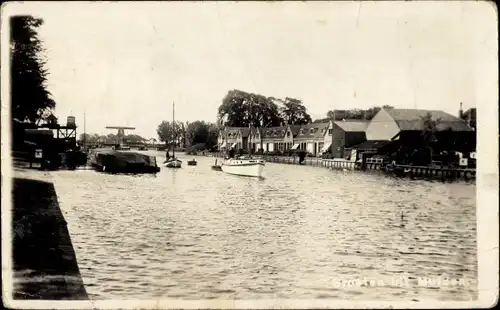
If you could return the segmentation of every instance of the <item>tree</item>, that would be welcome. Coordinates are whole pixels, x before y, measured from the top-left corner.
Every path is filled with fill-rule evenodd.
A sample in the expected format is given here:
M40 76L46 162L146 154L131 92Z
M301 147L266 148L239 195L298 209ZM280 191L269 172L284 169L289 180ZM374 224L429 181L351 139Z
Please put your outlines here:
M272 97L269 98L258 94L248 93L238 90L232 90L227 93L218 109L218 118L222 125L236 127L247 127L251 124L256 127L263 126L278 126L283 123L283 119L280 116L278 104L277 106Z
M298 125L307 124L312 122L311 116L307 112L307 108L303 105L302 101L297 99L286 97L282 104L280 116L287 124L293 124Z
M371 120L382 108L387 109L391 109L394 107L387 105L380 107L373 107L366 110L362 109L337 110L329 110L327 113L327 117L323 119L316 120L315 122L321 122L325 121L332 120L338 121L343 119L350 120Z
M196 121L188 124L188 126L186 130L186 135L187 143L190 145L198 144L207 142L209 135L209 124L208 124L203 121Z
M46 110L52 111L55 107L55 103L45 85L48 71L44 68L45 62L42 57L43 50L42 42L38 37L37 29L43 24L43 20L29 16L15 16L10 19L11 31L11 95L12 117L22 121L38 122L47 115L51 115Z
M426 147L435 142L437 142L437 138L436 136L437 130L437 126L440 121L440 118L433 120L431 112L427 112L425 116L421 117L421 121L423 125L423 129L422 133L423 141Z
M124 141L128 142L129 143L143 143L146 139L142 137L139 135L134 134L124 135Z
M175 143L176 147L184 141L182 129L180 122L175 122L175 123L167 121L162 121L157 129L157 133L160 141L164 142L167 147L172 147Z
M208 126L208 138L206 143L206 147L209 149L210 149L214 148L217 144L219 129L217 125L212 123L209 123Z

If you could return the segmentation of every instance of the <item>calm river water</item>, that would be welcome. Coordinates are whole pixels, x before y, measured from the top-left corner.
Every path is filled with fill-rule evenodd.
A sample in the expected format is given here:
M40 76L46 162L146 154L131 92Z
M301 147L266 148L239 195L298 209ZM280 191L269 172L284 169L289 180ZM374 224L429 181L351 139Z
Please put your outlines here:
M335 171L319 167L267 164L265 181L228 175L210 170L215 158L198 157L198 166L185 166L177 171L164 168L155 176L131 176L102 174L92 171L62 171L36 174L54 182L62 211L66 219L86 289L92 299L132 299L169 298L196 299L218 298L227 299L318 298L410 300L432 299L449 300L469 300L477 298L476 220L475 185L462 183L447 184L393 179L382 175ZM466 281L458 285L439 283L426 287L417 283L420 276L438 280L447 277ZM353 281L366 279L379 281L374 285ZM164 161L164 154L156 152L158 163Z

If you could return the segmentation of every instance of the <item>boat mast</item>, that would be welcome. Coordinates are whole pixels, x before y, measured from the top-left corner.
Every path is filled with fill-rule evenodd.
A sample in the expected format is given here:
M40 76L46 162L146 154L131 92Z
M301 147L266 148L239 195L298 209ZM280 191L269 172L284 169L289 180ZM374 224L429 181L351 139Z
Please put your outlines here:
M249 154L249 158L251 158L251 153L252 149L251 140L252 130L251 132L252 125L252 121L251 123L252 117L252 103L250 100L249 113L249 129L248 144Z
M174 140L173 143L173 155L172 155L175 160L175 147L176 139L175 122L175 102L173 102L173 124L172 124Z
M84 128L83 143L83 150L85 150L86 146L86 113L84 109Z

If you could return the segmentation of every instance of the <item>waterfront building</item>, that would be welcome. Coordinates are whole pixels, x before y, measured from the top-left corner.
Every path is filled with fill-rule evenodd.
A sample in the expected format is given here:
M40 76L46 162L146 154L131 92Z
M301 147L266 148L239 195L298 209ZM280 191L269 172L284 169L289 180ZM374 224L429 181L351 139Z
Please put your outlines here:
M250 131L249 127L226 127L219 131L218 144L220 150L224 149L233 148L236 150L244 149L248 149L248 139Z
M278 126L276 127L264 127L260 130L262 130L262 147L264 152L269 152L284 151L285 147L284 138L286 134L287 126Z
M284 140L285 151L292 150L294 146L294 143L295 139L299 133L301 126L302 125L288 125L286 131L285 135ZM297 149L299 145L297 143L296 147Z
M325 122L321 123L313 123L300 126L299 131L297 135L294 139L294 144L292 149L297 149L305 151L315 156L320 155L324 145L325 134L329 125L329 122Z
M345 149L360 143L366 141L366 129L370 121L362 120L343 120L341 121L330 121L328 124L327 130L324 137L324 144L321 152L330 152L334 158L342 158L351 153L346 151Z
M366 130L367 140L394 140L409 132L420 132L424 131L424 123L422 119L430 112L432 120L436 122L436 131L445 131L450 129L456 132L471 132L472 130L464 120L442 111L434 110L400 109L381 109L374 117L371 121Z
M262 128L252 127L251 127L250 132L250 136L251 144L250 146L252 150L253 153L257 152L263 148L262 143Z
M371 121L366 130L366 136L368 141L390 141L399 146L413 149L417 149L423 145L424 141L425 124L423 118L430 113L431 119L435 124L434 132L435 140L440 142L432 146L437 151L447 149L464 153L474 152L476 145L476 135L474 130L464 120L442 111L432 110L402 109L381 109L374 117Z
M351 150L356 150L358 154L368 154L372 156L379 154L386 154L394 150L394 144L392 141L382 140L367 140L358 144L350 146L345 148L344 154L351 154Z

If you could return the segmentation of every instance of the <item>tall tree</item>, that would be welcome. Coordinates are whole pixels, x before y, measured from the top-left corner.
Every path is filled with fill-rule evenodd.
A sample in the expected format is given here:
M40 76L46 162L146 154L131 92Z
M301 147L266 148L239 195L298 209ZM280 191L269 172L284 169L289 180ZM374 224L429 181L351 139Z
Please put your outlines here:
M209 135L209 124L208 124L203 121L190 122L187 128L186 132L187 143L191 145L199 144L203 143L203 144L207 142Z
M11 28L11 40L10 44L11 56L11 95L12 117L24 121L38 122L51 113L46 112L53 110L56 104L46 88L47 70L44 68L45 62L42 56L43 51L42 42L38 36L37 30L43 23L44 20L30 16L16 16L11 18L10 22Z
M258 94L248 93L238 90L232 90L227 93L218 109L218 118L223 126L246 127L251 123L255 126L279 126L283 121L281 117L280 117L278 105L270 98Z
M157 133L160 141L164 142L168 148L174 145L178 146L184 141L181 123L176 121L175 123L167 121L162 121L159 125L157 129Z
M212 123L209 123L208 126L208 138L206 143L206 147L210 149L217 145L218 136L219 132L219 129L217 125Z
M302 101L297 99L286 97L284 101L282 101L281 113L280 114L281 118L288 124L294 125L298 125L307 124L312 122L311 116L307 112L307 108L303 105Z

